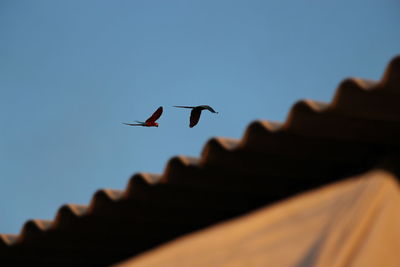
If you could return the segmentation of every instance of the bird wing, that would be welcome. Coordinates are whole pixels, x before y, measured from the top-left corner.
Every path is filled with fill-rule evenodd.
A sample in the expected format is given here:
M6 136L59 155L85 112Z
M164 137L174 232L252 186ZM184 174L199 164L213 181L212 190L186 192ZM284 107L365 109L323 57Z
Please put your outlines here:
M172 107L184 108L188 108L192 109L196 107L190 106L174 106Z
M201 113L201 109L196 109L196 108L191 111L190 120L190 128L194 127L198 122L200 118Z
M131 126L143 126L143 124L139 123L141 124L135 124L123 123L123 124Z
M154 122L158 119L159 119L163 111L163 107L161 105L146 121L146 123L150 122Z

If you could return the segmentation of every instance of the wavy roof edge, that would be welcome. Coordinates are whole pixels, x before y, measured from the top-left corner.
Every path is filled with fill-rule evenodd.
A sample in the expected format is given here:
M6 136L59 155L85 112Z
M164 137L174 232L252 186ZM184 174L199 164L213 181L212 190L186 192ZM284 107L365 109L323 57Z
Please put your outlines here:
M28 220L22 228L20 234L0 234L0 246L11 246L31 239L50 229L58 229L66 227L76 220L85 216L99 212L110 203L130 198L136 194L141 194L145 188L159 183L166 183L177 178L175 177L180 168L191 167L200 168L218 159L212 155L247 148L256 150L266 146L260 143L254 144L252 140L254 135L272 136L283 133L296 134L308 136L310 132L307 128L309 122L305 122L304 114L318 116L322 115L331 116L346 114L356 119L379 120L385 122L400 122L400 106L395 98L396 105L388 105L384 108L379 104L380 96L388 100L387 95L400 95L400 54L390 61L380 81L378 82L356 78L345 79L338 87L332 101L328 103L319 102L310 100L301 100L293 105L284 123L265 121L254 121L248 125L241 139L235 139L216 137L209 140L204 146L200 158L177 156L170 159L166 165L163 174L137 173L130 178L124 190L101 189L95 192L89 205L67 204L60 207L56 213L54 220L42 220L36 219ZM376 136L382 141L400 145L400 140L386 139L386 136ZM332 136L336 138L352 139L352 136Z

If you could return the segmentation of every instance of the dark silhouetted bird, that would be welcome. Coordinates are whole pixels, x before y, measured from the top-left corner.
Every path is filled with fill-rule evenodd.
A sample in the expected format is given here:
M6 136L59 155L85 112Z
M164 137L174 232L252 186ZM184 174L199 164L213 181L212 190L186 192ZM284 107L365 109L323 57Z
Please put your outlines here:
M159 119L163 111L163 107L161 105L145 122L137 121L136 121L137 123L136 124L122 123L131 126L138 126L153 127L157 127L160 125L155 121Z
M175 106L173 107L184 108L192 109L190 117L190 122L189 127L191 128L195 126L198 122L199 121L202 110L208 110L213 113L218 113L211 107L207 105L202 105L198 106Z

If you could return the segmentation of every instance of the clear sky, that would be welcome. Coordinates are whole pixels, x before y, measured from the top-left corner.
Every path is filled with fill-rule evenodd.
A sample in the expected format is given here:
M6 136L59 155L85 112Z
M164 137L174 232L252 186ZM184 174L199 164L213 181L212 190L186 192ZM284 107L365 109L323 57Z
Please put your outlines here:
M396 0L284 1L229 0L167 1L163 0L113 1L1 0L0 8L0 233L18 233L26 220L33 218L53 219L59 207L66 203L88 204L94 192L101 188L124 189L130 176L139 171L161 173L170 157L180 154L198 157L206 140L214 136L241 138L248 124L257 118L284 121L292 104L300 99L309 98L321 101L330 101L338 84L344 79L353 76L379 80L388 61L400 52L400 2ZM210 104L219 114L204 112L198 125L189 129L189 111L171 107L175 105L197 105ZM160 106L165 107L158 128L130 127L120 123L146 119Z

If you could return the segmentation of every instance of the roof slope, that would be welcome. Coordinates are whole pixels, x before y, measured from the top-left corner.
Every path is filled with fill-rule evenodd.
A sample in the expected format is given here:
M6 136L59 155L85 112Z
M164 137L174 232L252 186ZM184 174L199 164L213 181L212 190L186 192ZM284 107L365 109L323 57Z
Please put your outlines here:
M400 193L399 186L394 176L387 172L377 170L295 197L271 207L263 208L253 213L184 237L118 265L122 267L137 267L190 266L195 267L208 266L288 266L361 266L365 267L386 266L400 266L400 259L397 254L400 249Z
M181 156L174 157L168 163L163 174L159 175L143 173L135 174L130 180L125 190L104 189L96 192L89 206L69 204L60 208L53 221L31 220L25 223L19 235L0 235L0 262L69 265L110 264L139 253L182 235L248 212L262 206L310 189L368 170L386 157L398 155L400 150L400 67L400 55L390 62L380 82L365 81L360 79L348 79L341 83L331 104L307 100L300 101L293 106L286 121L282 124L265 121L256 121L249 125L242 139L213 138L205 145L200 158Z

